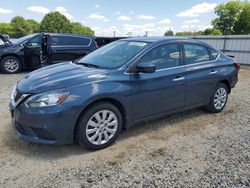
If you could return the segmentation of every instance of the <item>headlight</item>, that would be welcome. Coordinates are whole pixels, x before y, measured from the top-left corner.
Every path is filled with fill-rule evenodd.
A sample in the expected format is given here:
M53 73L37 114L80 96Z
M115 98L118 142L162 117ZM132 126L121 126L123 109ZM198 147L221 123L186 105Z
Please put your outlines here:
M65 101L65 99L69 96L70 92L47 92L49 93L45 93L37 95L32 96L25 102L25 106L28 107L46 107L58 105Z
M14 100L16 94L17 84L15 84L12 90L11 96L11 100Z

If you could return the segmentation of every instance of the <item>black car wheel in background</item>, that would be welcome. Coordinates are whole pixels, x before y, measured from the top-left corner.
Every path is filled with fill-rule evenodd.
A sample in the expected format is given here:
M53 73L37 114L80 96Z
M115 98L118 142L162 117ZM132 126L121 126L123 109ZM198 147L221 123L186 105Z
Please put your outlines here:
M17 58L13 56L8 56L4 57L1 61L1 71L5 73L18 73L21 69L21 61Z

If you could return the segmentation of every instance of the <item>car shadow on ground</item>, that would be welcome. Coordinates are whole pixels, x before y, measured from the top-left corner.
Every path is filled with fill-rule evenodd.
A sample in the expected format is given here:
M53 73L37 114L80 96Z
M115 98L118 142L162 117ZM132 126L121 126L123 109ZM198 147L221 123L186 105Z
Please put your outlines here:
M65 158L72 155L82 155L87 154L91 152L99 152L97 151L92 151L81 147L75 143L73 144L59 146L51 145L47 145L34 143L30 143L25 141L19 140L15 131L12 129L8 131L7 135L9 135L8 138L4 139L3 143L7 151L10 150L18 155L22 155L22 156L34 159L41 160L52 160L56 159ZM118 137L118 141L111 146L104 150L113 150L117 147L113 146L122 142L126 142L126 140L132 137L136 137L142 134L146 134L159 129L175 126L176 123L181 123L186 121L194 117L200 117L209 114L200 109L196 109L194 110L188 111L169 116L156 120L141 124L136 125L132 127L128 130L121 133L120 137ZM126 147L123 148L126 149ZM202 122L201 125L202 127ZM197 126L199 125L194 125Z

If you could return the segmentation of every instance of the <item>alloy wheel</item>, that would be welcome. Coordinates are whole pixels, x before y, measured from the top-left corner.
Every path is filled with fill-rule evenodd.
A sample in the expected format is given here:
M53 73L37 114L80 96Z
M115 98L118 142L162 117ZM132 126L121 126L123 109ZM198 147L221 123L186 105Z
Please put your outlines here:
M88 122L86 128L86 135L89 142L94 145L102 145L106 143L111 139L113 138L117 131L118 127L118 120L116 116L112 111L108 110L102 110L97 112L88 120Z
M215 94L214 99L214 105L217 110L220 110L225 106L227 98L227 92L225 88L221 87L219 88L218 88Z
M16 72L19 68L19 64L17 60L10 58L11 59L6 59L8 60L4 61L4 66L5 70L12 73Z

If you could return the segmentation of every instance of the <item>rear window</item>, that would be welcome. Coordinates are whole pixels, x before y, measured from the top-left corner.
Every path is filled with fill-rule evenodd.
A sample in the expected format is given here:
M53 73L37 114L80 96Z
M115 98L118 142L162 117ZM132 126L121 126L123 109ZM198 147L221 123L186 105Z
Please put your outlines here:
M215 50L210 48L209 51L210 51L211 59L212 60L214 60L218 57L219 53L219 52Z
M183 44L185 53L185 64L193 64L203 62L209 61L209 54L207 48L201 45L197 44Z
M69 36L51 36L51 45L55 46L58 45L82 45L86 46L90 44L91 40L90 38L79 37Z

